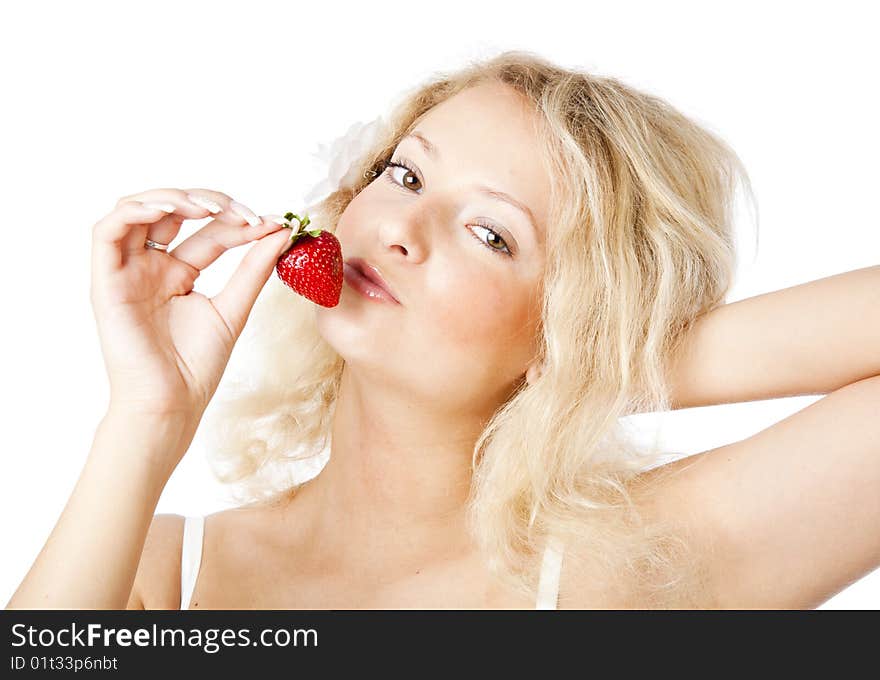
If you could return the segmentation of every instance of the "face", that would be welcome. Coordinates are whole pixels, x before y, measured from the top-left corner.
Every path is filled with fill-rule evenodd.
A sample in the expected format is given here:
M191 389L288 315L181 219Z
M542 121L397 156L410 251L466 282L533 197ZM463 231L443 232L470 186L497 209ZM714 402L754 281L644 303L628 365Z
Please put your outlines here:
M345 261L359 257L376 267L400 303L379 302L363 295L346 279L338 307L316 309L318 327L323 337L346 361L348 369L374 387L405 390L412 400L449 410L496 408L526 371L537 349L535 336L540 313L539 284L544 265L544 238L550 182L539 160L540 151L532 127L535 114L513 89L501 84L484 84L467 89L428 111L414 128L436 149L431 155L417 138L405 137L390 156L391 164L349 203L336 228ZM523 205L530 215L478 188L504 192Z

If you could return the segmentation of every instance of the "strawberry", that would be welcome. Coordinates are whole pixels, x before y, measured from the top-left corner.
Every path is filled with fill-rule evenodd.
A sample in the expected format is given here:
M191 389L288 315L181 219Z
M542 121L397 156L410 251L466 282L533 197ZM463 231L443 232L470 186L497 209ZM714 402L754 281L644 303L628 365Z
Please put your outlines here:
M295 292L324 307L333 307L338 304L343 284L343 261L340 243L331 232L319 229L305 230L311 219L306 215L302 218L289 212L283 216L290 221L297 219L298 224L290 238L293 244L277 261L275 269L280 279Z

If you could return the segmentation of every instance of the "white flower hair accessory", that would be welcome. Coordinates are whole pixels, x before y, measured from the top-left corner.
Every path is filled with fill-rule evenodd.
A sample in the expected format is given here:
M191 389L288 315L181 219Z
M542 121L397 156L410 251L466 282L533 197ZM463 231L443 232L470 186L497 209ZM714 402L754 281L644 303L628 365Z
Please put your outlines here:
M320 144L317 152L311 154L322 168L319 172L326 172L326 176L305 195L304 200L309 206L313 206L340 188L354 184L357 179L353 165L378 139L385 127L384 119L380 116L368 123L358 121L352 124L344 135L333 141L330 145Z

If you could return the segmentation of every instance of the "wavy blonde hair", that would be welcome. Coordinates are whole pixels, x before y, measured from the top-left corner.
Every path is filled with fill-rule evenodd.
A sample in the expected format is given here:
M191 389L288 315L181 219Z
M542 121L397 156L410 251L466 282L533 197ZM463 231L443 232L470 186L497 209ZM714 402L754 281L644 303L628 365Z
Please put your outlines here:
M554 536L565 546L567 568L594 576L602 589L621 597L614 606L685 608L711 606L702 556L692 549L680 522L648 520L638 512L641 473L669 456L669 452L636 444L618 420L625 415L670 410L667 377L671 358L696 318L725 301L737 266L734 232L734 197L740 181L755 201L743 163L724 141L662 100L611 78L563 68L527 51L508 51L435 76L397 101L377 142L356 161L355 180L308 209L313 224L334 232L341 213L389 158L399 142L432 107L470 86L496 81L514 88L539 112L537 132L545 153L539 160L552 178L540 329L539 376L531 385L523 380L490 420L473 448L473 481L467 509L469 528L496 576L525 596L535 597L543 545ZM344 361L317 333L313 304L293 294L273 275L258 299L244 333L254 339L247 379L222 391L205 412L215 474L233 487L236 499L259 504L292 497L299 485L292 473L294 463L326 452Z

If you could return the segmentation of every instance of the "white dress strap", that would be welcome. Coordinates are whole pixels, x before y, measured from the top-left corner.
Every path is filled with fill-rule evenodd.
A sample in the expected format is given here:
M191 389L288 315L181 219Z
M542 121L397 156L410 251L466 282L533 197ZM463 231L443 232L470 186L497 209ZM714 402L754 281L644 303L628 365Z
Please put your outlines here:
M203 541L204 525L204 516L191 517L187 516L184 523L181 557L181 593L180 610L188 609L200 568Z
M539 581L536 605L535 609L557 609L557 604L563 554L563 547L561 543L555 536L551 536L548 540L545 548Z

